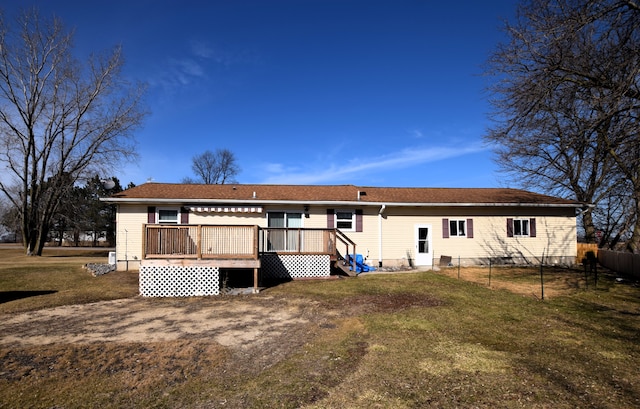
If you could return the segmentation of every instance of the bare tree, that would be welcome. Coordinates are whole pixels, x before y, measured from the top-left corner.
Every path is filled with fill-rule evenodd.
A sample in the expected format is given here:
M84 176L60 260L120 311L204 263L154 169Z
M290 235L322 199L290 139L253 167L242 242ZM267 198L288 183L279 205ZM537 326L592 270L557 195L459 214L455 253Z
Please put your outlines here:
M505 26L511 41L499 46L489 61L489 73L499 79L492 88L495 124L486 135L486 140L495 146L498 162L511 180L526 187L535 188L596 205L596 210L582 213L582 222L587 240L594 240L596 230L606 229L605 237L627 237L630 250L640 250L640 178L639 135L637 131L640 100L640 9L632 0L527 0L519 7L516 22ZM616 206L610 211L598 208ZM620 211L621 205L632 212ZM631 189L619 189L623 185Z
M27 255L41 255L52 219L63 197L73 188L77 181L113 170L122 161L135 157L135 141L131 132L141 124L145 113L141 109L142 87L129 85L121 78L122 56L120 47L107 54L90 57L84 66L71 56L73 34L65 31L61 22L56 18L41 20L37 9L32 9L23 13L13 26L0 19L0 166L4 167L4 177L0 178L0 189L18 211L22 226L23 241Z
M223 184L228 183L235 183L235 177L239 172L239 168L236 163L235 155L230 151L226 149L218 149L214 152L207 150L201 154L197 155L192 158L192 169L197 179L193 179L188 177L183 179L183 183Z
M0 236L4 236L9 241L14 242L18 242L18 234L20 231L20 222L18 219L16 209L10 205L7 201L3 200L5 198L0 198Z

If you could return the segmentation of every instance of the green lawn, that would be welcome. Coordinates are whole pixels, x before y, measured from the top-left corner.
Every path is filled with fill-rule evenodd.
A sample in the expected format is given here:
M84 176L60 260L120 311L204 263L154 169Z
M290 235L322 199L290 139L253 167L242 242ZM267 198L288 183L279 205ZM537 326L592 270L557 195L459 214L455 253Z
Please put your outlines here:
M140 343L27 347L0 345L0 408L37 407L88 407L353 408L617 408L640 407L640 289L633 283L616 283L613 277L602 274L597 289L583 287L545 300L450 277L442 273L420 272L389 275L369 275L351 279L291 282L251 296L223 297L224 302L254 304L299 300L317 320L294 334L300 339L283 338L287 351L271 354L268 366L255 364L270 350L230 350L205 339L188 338L165 343ZM82 302L135 295L137 287L130 281L131 273L93 277L77 266L81 259L50 257L0 265L0 291L57 291L0 304L0 312L5 314L69 302ZM198 300L188 301L196 309Z

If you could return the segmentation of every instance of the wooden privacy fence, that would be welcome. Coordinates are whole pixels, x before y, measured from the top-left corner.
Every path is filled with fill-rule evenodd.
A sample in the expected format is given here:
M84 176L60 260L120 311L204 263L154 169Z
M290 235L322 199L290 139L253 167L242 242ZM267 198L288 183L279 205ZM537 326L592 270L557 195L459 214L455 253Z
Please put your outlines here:
M591 251L594 255L595 256L597 257L598 253L598 245L594 243L577 243L577 251L576 264L581 264L583 259L586 258L587 253Z
M640 278L640 254L599 249L597 254L598 256L598 262L604 267L620 274L638 279Z

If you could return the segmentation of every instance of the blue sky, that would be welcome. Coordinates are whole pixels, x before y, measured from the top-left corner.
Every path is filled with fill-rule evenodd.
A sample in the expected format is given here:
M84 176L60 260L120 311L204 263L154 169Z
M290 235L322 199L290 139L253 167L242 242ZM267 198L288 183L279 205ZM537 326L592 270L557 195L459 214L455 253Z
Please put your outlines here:
M483 187L503 186L490 150L481 139L490 124L487 115L490 109L482 67L491 51L503 40L502 21L513 16L516 4L513 0L410 1L320 0L136 1L17 1L4 10L11 16L18 6L38 6L42 14L59 16L68 28L75 29L76 54L82 58L121 43L125 57L125 76L149 83L146 105L151 113L137 134L139 161L127 165L117 176L122 183L179 182L191 174L191 157L206 150L228 149L234 153L241 171L237 178L240 183L351 184L370 186Z

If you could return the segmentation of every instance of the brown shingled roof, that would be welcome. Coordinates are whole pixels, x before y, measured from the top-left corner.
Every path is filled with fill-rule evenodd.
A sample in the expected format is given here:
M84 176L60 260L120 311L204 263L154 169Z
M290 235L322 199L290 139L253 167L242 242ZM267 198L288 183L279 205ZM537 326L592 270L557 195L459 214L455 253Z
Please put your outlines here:
M265 202L274 201L319 202L354 202L358 200L358 192L360 192L360 201L364 203L413 203L436 204L526 204L580 206L579 202L516 189L504 188L413 188L379 187L360 187L352 185L293 185L227 184L219 185L185 184L145 183L112 196L113 202L138 201L149 199L160 200L164 199L189 201L194 200Z

